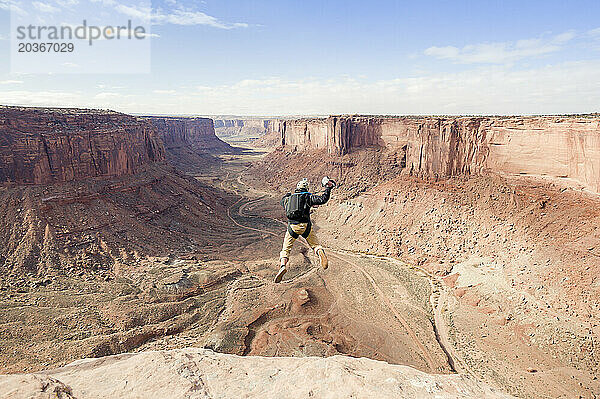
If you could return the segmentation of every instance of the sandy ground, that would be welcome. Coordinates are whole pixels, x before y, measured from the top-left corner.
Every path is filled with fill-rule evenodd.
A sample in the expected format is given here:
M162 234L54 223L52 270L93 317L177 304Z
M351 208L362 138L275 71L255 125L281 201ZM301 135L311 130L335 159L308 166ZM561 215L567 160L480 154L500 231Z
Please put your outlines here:
M221 167L202 171L196 178L203 184L230 194L232 199L224 210L224 234L212 234L200 257L197 252L130 256L125 262L120 258L109 272L50 276L46 282L25 287L8 286L2 293L2 367L5 372L33 371L63 364L77 358L101 356L131 351L204 346L228 353L294 356L348 354L412 365L422 370L447 373L452 371L445 354L436 341L429 298L432 289L426 278L413 274L409 268L391 268L384 262L374 259L357 259L353 254L337 253L329 271L319 270L315 256L297 243L291 262L291 269L282 285L271 282L278 263L277 257L285 229L275 197L251 189L241 180L241 172L261 154L250 153L246 155L223 155ZM146 227L147 237L157 233ZM166 221L176 209L163 217ZM190 228L180 225L182 232Z

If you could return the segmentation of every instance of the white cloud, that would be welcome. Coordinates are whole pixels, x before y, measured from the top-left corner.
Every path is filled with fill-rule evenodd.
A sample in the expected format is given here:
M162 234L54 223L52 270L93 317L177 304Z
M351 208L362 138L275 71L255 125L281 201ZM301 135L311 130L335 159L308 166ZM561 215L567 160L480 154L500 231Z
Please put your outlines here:
M21 8L19 3L17 1L11 0L0 0L0 10L5 10L9 11L14 12L20 15L27 15L27 12Z
M40 12L47 13L55 13L60 11L60 9L54 6L47 3L43 3L38 1L33 1L35 2L32 2L33 7Z
M109 108L124 112L139 113L275 115L314 115L351 113L374 114L547 114L596 112L600 107L600 60L564 63L522 70L517 70L503 66L487 66L456 73L423 74L419 76L373 81L352 78L312 79L291 80L278 77L269 77L262 79L245 79L225 85L204 85L176 90L152 89L136 94L118 91L113 87L102 86L92 92L0 90L0 104Z
M199 11L194 11L182 9L177 9L171 12L166 13L160 10L153 10L149 8L141 8L117 4L115 7L116 10L128 16L146 21L150 21L154 24L160 25L161 24L188 25L204 25L222 29L230 29L248 27L247 23L225 23L214 17Z
M158 38L162 37L158 34L154 33L142 33L138 32L135 34L141 37L145 37Z
M121 4L117 4L115 7L116 10L121 13L131 17L140 19L146 21L150 19L152 15L152 11L151 8L139 8L125 5Z
M557 44L562 44L566 43L570 41L576 37L576 35L574 31L567 31L554 37L553 42Z
M76 93L57 91L38 91L34 92L28 91L8 91L4 92L0 91L0 103L4 105L17 105L40 106L77 106L77 104L83 104L82 100L84 99L80 93Z
M109 86L103 83L100 83L96 85L96 88L104 90L120 90L128 88L124 86L113 86L115 85Z
M201 12L195 11L190 11L176 10L170 14L157 14L153 15L153 22L158 24L165 23L180 25L204 25L211 26L216 28L225 29L244 28L249 26L245 23L224 23L213 17Z
M600 37L600 27L588 31L587 33L589 36L596 37Z
M79 3L79 0L56 0L57 4L58 4L63 7L69 7L80 4Z
M449 74L435 74L370 82L353 78L321 80L317 79L289 80L274 77L257 80L243 80L230 85L197 87L196 94L183 92L179 93L174 101L161 102L161 109L171 109L175 113L204 113L208 114L231 113L254 115L363 113L372 114L524 114L596 112L600 107L600 61L561 64L525 70L515 70L504 67L490 67Z
M440 59L446 59L457 63L470 64L476 63L499 64L508 63L527 58L541 56L561 50L565 44L572 40L576 36L574 32L570 31L547 38L537 38L520 40L513 42L506 42L484 43L468 45L461 48L453 46L438 47L434 46L426 49L423 54Z
M23 81L19 80L3 80L5 81L0 81L0 85L7 85L20 84L24 83Z
M100 100L112 100L116 98L118 98L122 96L120 93L110 92L103 92L94 96L95 99Z

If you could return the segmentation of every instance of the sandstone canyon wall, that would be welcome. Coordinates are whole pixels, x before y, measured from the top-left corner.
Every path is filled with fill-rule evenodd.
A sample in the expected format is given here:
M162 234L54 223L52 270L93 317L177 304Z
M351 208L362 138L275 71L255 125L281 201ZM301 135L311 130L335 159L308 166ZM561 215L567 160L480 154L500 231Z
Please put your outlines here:
M504 174L560 178L594 192L600 192L600 117L596 115L583 116L501 117L392 117L334 116L327 118L308 118L284 122L279 144L295 150L314 149L326 149L329 153L343 155L357 148L372 147L386 148L399 152L406 173L429 177L445 177L459 175L476 175L490 172Z
M184 173L172 159L192 162L202 166L211 164L213 157L193 150L193 146L201 146L205 143L229 147L215 137L211 119L180 121L175 118L163 118L163 124L170 128L162 130L162 138L156 128L145 119L106 110L100 110L0 107L0 242L0 292L4 284L19 285L22 278L79 273L110 274L114 265L148 255L191 252L201 234L173 233L173 225L184 226L186 232L194 230L193 225L223 229L224 207L229 198L224 193L203 184ZM163 137L169 146L181 144L182 151L165 151ZM215 239L216 234L202 236L208 243ZM137 255L133 257L128 253L133 247ZM158 225L163 219L168 227Z
M238 141L243 140L251 140L253 145L260 147L272 147L277 146L280 142L285 123L285 119L273 118L247 118L239 117L230 119L220 119L218 118L214 120L216 130L218 135L226 140Z
M146 119L156 128L164 143L167 149L182 147L190 147L195 150L205 151L220 150L227 150L231 148L229 145L219 139L215 133L215 127L212 119L195 117L146 117Z
M0 107L0 182L9 182L42 184L71 181L83 178L101 176L117 176L135 173L145 164L163 161L165 156L163 145L151 125L131 116L110 111L70 109L44 109L13 107Z
M237 129L240 131L245 130L258 132L264 134L269 132L278 127L281 120L279 119L250 118L240 118L233 119L215 119L214 124L216 129L225 128Z
M214 123L215 128L225 128L223 127L232 128L240 128L244 127L244 123L245 121L241 119L216 119L215 118Z

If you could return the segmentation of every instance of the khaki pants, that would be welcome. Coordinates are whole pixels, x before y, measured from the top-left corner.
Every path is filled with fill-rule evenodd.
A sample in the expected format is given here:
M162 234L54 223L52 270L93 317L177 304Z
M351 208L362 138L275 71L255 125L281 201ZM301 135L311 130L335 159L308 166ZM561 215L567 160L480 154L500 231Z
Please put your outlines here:
M280 254L280 258L288 258L293 245L296 239L290 235L289 231L286 230L282 250ZM322 246L320 246L314 230L314 225L306 239L306 241L316 254L319 249L322 249ZM308 224L306 223L302 223L298 224L290 224L292 231L293 231L301 236L305 231Z

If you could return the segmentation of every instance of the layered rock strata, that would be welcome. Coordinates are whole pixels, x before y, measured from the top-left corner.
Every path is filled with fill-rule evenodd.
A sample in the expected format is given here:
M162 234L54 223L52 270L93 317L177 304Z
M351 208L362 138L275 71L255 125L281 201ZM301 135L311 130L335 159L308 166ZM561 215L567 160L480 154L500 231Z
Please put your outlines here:
M135 173L145 165L163 161L165 156L162 143L151 125L135 117L111 111L72 109L51 109L12 107L0 107L0 182L45 184L71 181L90 177L127 175Z
M190 147L195 150L205 151L209 152L215 150L228 150L232 148L216 136L213 120L208 118L186 117L147 117L146 119L156 128L167 149L182 147Z
M340 155L346 154L358 148L375 147L390 149L399 153L403 168L410 174L429 177L446 177L460 175L476 175L492 172L513 175L530 175L564 180L594 192L600 192L600 118L596 115L582 116L500 117L394 117L334 116L327 118L298 119L285 122L279 144L297 151L308 149L326 149L330 153Z

